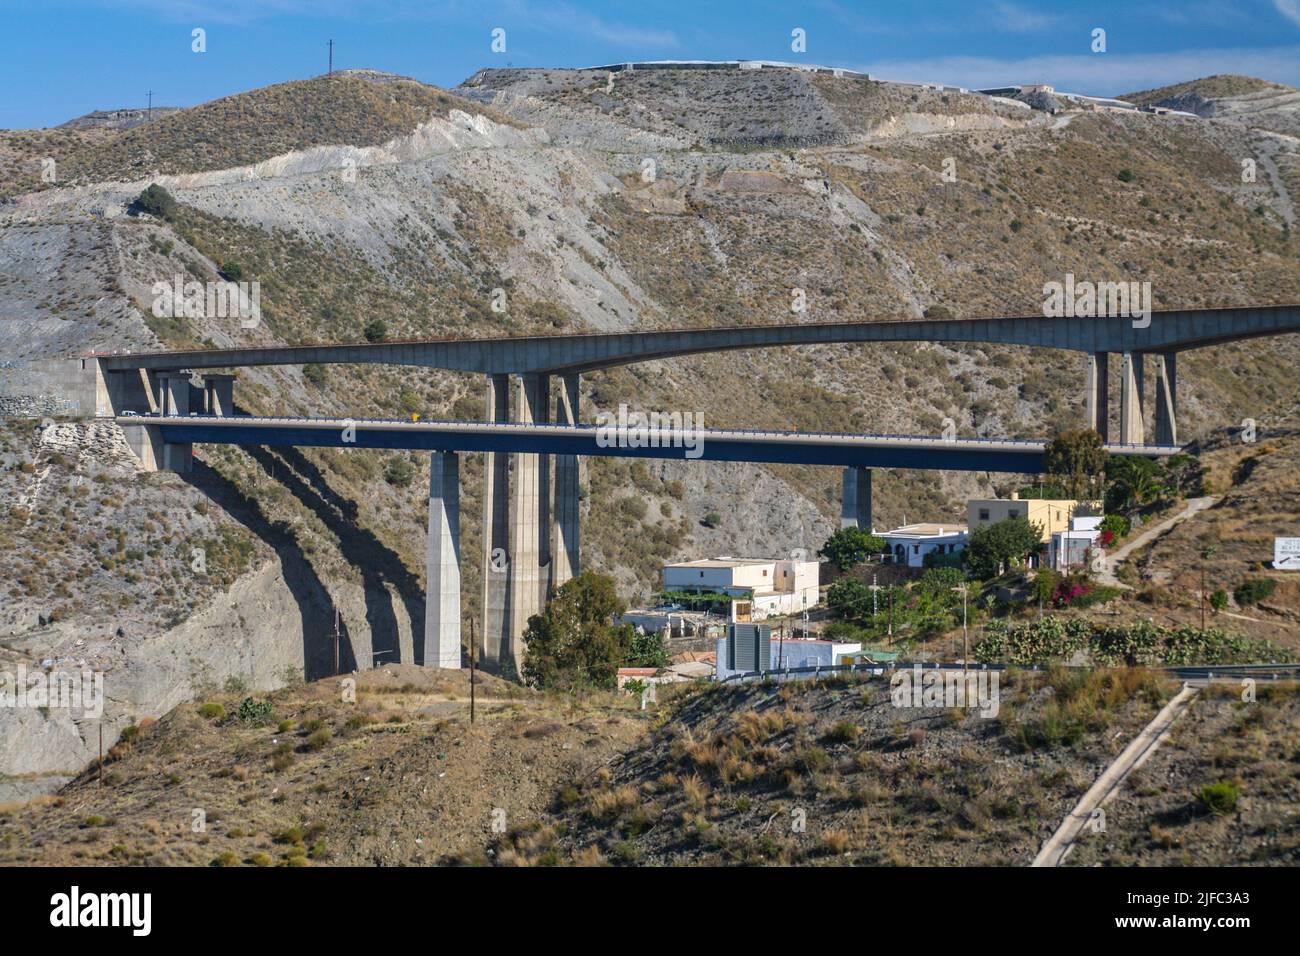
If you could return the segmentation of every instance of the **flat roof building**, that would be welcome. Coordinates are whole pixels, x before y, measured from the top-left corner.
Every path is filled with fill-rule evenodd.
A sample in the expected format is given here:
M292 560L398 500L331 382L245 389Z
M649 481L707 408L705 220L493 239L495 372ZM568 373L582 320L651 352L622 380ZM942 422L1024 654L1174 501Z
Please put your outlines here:
M927 555L933 554L937 556L960 553L965 548L968 538L968 528L963 524L914 523L880 534L888 546L892 563L914 567L923 567Z
M712 593L732 598L730 620L736 622L759 620L776 615L799 613L816 605L819 598L819 562L788 559L743 558L724 557L667 564L663 569L664 592Z

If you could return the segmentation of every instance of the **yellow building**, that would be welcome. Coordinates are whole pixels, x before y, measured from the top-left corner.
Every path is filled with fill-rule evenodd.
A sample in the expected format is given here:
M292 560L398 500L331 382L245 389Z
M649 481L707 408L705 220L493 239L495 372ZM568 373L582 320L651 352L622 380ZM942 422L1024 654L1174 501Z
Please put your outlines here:
M1050 543L1054 533L1070 530L1070 521L1080 507L1086 503L1073 500L1022 499L1015 493L1008 499L968 500L968 528L972 533L981 527L1012 518L1027 518L1031 523L1040 527L1042 543Z

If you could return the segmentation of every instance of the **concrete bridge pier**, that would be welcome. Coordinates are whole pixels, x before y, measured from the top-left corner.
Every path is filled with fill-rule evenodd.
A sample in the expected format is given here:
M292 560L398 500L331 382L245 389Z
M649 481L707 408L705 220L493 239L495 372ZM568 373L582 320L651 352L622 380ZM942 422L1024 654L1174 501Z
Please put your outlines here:
M1155 404L1155 439L1158 444L1167 445L1177 445L1176 400L1176 353L1172 352L1156 353L1157 373Z
M458 669L461 665L461 601L459 487L459 457L457 453L436 451L432 453L428 506L428 530L426 548L426 592L423 655L423 666Z
M856 527L869 532L873 531L872 516L872 469L858 467L852 467L844 469L842 483L842 508L840 528Z
M181 372L168 371L159 373L158 380L159 409L162 416L172 416L185 417L189 415L190 407L190 387L189 375ZM189 472L192 467L192 445L164 443L161 467L165 470L180 472Z
M1086 407L1087 427L1097 432L1103 443L1109 442L1109 396L1108 367L1109 354L1105 352L1089 353L1089 359L1086 390Z
M233 390L234 376L227 374L204 374L203 379L203 412L208 415L221 416L228 416L233 414Z
M524 656L522 637L530 617L539 612L541 605L541 554L540 459L544 456L534 453L516 453L514 457L514 476L510 506L509 597L509 628L507 654L503 654L503 665L507 659L518 669ZM521 375L516 397L514 421L525 424L546 420L547 415L541 404L547 391L538 374Z
M510 552L509 529L509 490L510 454L487 451L484 456L482 507L483 515L481 576L482 580L481 603L483 617L481 659L490 665L501 665L509 655L509 574ZM509 422L510 379L506 374L492 374L487 377L487 397L486 420L490 422Z
M1145 356L1139 352L1123 352L1121 375L1121 393L1120 442L1126 444L1140 444L1144 442L1145 431L1143 413L1144 370L1143 362Z
M580 460L577 455L556 455L555 459L554 520L550 583L551 588L558 588L580 572L579 514ZM573 373L560 376L560 386L556 395L556 422L566 425L576 425L580 419L580 375Z

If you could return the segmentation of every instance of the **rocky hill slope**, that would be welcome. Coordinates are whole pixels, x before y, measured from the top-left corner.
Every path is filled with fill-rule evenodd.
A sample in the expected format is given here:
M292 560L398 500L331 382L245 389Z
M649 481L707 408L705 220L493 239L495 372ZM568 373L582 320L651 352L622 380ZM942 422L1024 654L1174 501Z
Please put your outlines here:
M250 698L237 686L131 728L105 764L103 786L90 770L54 797L0 809L0 864L161 865L598 865L603 864L1026 865L1084 791L1175 689L1144 671L1008 673L998 687L998 713L893 706L883 678L769 686L664 688L659 708L641 713L630 696L551 700L480 675L476 722L468 723L465 676L387 666L360 676L353 703L335 679ZM1236 686L1204 693L1165 746L1108 805L1105 832L1086 834L1068 863L1294 864L1297 851L1293 759L1299 715L1295 687L1262 687L1255 703L1241 703Z
M355 340L378 318L392 337L682 325L1038 312L1044 283L1064 276L1151 281L1157 307L1300 301L1292 196L1297 142L1241 121L1078 112L1054 117L969 95L786 72L657 75L484 70L450 93L383 74L320 78L238 94L129 129L0 132L0 351L15 382L25 365L99 349ZM174 667L153 690L115 704L120 725L233 676L263 688L278 683L285 640L310 677L332 664L333 622L338 611L347 663L411 661L411 634L422 622L424 457L368 452L199 449L196 475L135 477L93 453L102 437L86 423L5 430L5 534L24 546L0 550L7 611L0 640L16 658L46 657L104 634L151 634L184 660L192 636L177 616L211 613L237 636L202 667ZM1076 355L995 348L890 345L731 353L636 366L586 377L586 413L617 407L703 412L705 424L936 433L949 417L960 434L1038 435L1079 421L1084 366ZM715 553L814 551L837 522L840 477L832 469L595 460L585 465L584 560L616 575L625 593L648 594L662 560ZM483 383L436 370L335 367L242 371L235 399L245 411L366 416L478 417ZM1293 338L1190 352L1179 360L1183 435L1209 436L1249 417L1285 425L1300 343ZM261 284L262 324L154 317L151 285L178 276L210 280L232 265ZM964 497L1014 486L988 475L893 472L876 478L876 523L954 517ZM478 590L479 460L469 455L463 482L464 585L471 613ZM227 541L239 563L199 577L186 558L195 539ZM131 201L156 180L181 204L169 221L126 214ZM47 557L67 571L32 574L32 549L63 540ZM1241 157L1258 156L1258 177L1243 182ZM55 181L42 181L42 158L54 159ZM236 600L227 571L252 591ZM86 540L111 526L114 542ZM79 729L69 753L88 749Z

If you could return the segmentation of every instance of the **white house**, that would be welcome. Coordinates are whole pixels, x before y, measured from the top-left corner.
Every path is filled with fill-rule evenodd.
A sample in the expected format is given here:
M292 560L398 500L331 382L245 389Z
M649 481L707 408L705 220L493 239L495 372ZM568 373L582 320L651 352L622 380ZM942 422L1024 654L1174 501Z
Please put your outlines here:
M888 543L892 563L906 565L910 567L923 567L926 554L933 554L937 556L959 553L965 549L968 538L967 525L942 525L931 523L920 523L907 525L879 535Z
M1071 517L1068 530L1052 533L1049 556L1049 566L1057 570L1064 570L1084 563L1089 549L1094 548L1101 533L1100 527L1102 516Z
M771 559L746 559L724 556L713 559L705 559L666 565L663 569L664 591L671 592L713 593L732 597L730 619L734 622L757 621L776 615L797 614L816 605L819 597L819 563L814 561Z

